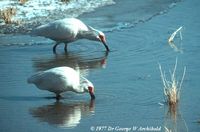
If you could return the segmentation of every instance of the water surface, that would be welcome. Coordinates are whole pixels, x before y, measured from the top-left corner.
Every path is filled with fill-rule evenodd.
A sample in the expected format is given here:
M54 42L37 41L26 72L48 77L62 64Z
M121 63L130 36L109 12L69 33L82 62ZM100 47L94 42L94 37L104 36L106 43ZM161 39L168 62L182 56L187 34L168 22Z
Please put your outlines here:
M198 10L199 0L177 2L168 0L164 2L160 2L152 0L139 2L130 0L125 1L115 0L116 4L99 8L93 12L78 16L84 21L95 26L106 33L108 42L111 52L107 53L102 45L96 42L88 41L78 41L73 44L69 45L69 50L67 54L64 53L62 45L59 46L57 55L53 54L52 49L52 41L46 39L30 37L25 35L3 35L0 37L1 41L0 54L0 67L1 71L0 78L0 84L1 88L0 97L0 128L2 132L20 131L68 131L72 132L83 131L108 131L112 126L116 132L118 128L129 128L133 131L133 127L138 130L149 127L160 128L160 131L165 131L165 128L180 132L189 131L196 132L200 129L200 125L197 123L200 119L199 110L199 80L200 63L199 62L199 46L198 44L200 36L198 33L200 27ZM34 86L26 83L26 79L33 73L41 70L45 70L56 66L69 66L75 68L79 68L82 74L92 81L95 86L96 101L91 102L88 94L80 95L72 93L65 93L62 101L56 102L53 94L46 91L41 91ZM167 104L163 101L163 86L161 81L158 63L162 65L163 69L167 72L174 67L176 56L178 59L177 78L181 79L184 66L187 67L186 75L181 92L181 99L179 105L174 108L169 108ZM182 42L178 36L175 39L175 43L182 51L176 51L168 44L167 40L171 33L180 26L184 26L182 32L183 38Z

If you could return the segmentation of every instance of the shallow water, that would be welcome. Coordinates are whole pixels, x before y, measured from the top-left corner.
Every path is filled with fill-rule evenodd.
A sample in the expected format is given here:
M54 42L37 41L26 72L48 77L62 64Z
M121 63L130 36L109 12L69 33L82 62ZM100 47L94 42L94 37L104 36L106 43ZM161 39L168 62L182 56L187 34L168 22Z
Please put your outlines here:
M196 132L200 129L200 125L197 123L200 119L199 110L199 85L199 74L200 70L199 53L199 48L198 44L200 36L198 32L200 26L199 21L198 7L199 3L198 0L191 1L180 1L174 8L170 9L171 1L167 4L162 8L168 10L166 13L158 15L150 20L149 19L131 26L124 26L123 24L129 20L130 25L135 22L131 17L134 13L130 13L125 17L127 21L122 21L121 16L116 14L120 12L126 11L125 7L119 9L120 1L116 1L116 5L108 6L79 17L91 25L94 25L95 19L105 22L97 25L100 29L106 31L107 39L111 52L107 53L102 45L87 40L74 42L76 43L69 46L69 51L66 55L63 50L63 45L59 46L57 55L52 53L52 41L40 38L34 38L21 35L11 36L1 36L0 58L0 67L1 71L0 78L0 84L1 88L0 97L0 128L2 132L15 131L33 131L85 131L124 131L129 128L130 131L142 131L142 128L152 127L164 132L166 128L176 131L181 132L187 131ZM53 94L46 91L41 91L34 86L26 83L26 78L36 71L44 70L58 66L68 66L80 69L81 73L89 79L95 86L96 101L91 102L88 94L78 95L71 93L65 93L61 102L56 102ZM180 80L185 66L187 67L186 75L181 92L181 99L178 107L169 109L163 100L163 87L158 66L158 61L166 72L174 67L176 56L178 59L177 75ZM179 36L175 38L175 43L182 51L176 51L167 43L167 39L173 31L180 26L184 27L182 32L183 38L181 42ZM108 11L109 18L116 18L107 20L105 17L97 17L93 19L89 16L104 16L104 11ZM122 29L112 24L120 25L119 23L123 23ZM154 12L158 14L157 10L148 9L152 11L154 16ZM117 12L112 12L115 8L120 10ZM132 2L127 1L126 6ZM138 17L140 13L135 13ZM142 12L142 9L137 12Z

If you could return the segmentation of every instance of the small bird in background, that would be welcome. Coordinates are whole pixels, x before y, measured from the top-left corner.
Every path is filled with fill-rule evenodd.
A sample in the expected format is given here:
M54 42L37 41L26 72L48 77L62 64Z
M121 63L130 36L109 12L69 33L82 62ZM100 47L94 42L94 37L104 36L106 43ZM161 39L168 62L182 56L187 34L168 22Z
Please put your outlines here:
M60 43L64 43L65 45L64 49L66 53L67 51L67 45L70 43L80 39L85 39L102 42L105 47L107 51L110 51L109 47L107 46L106 41L105 34L102 32L92 27L85 24L81 21L79 19L73 18L64 18L66 19L57 20L53 22L47 23L49 24L42 25L33 30L32 33L33 35L45 37L50 39L56 41L56 43L53 47L53 52L56 53L56 48Z
M56 98L58 101L61 97L61 95L60 94L67 91L71 91L77 93L83 93L87 92L90 94L91 98L91 99L95 99L94 91L94 87L92 83L88 80L80 75L80 73L69 67L57 67L44 71L38 72L27 79L27 82L33 84L37 85L35 86L42 90L46 90L52 92L56 94Z

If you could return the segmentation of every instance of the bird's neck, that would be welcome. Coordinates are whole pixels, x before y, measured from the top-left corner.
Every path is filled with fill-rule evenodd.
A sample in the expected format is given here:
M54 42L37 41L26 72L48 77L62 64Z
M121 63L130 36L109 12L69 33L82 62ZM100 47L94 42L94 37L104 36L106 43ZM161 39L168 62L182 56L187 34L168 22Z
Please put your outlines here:
M82 94L82 93L86 93L85 92L82 86L79 86L74 92Z
M80 77L80 83L75 90L76 93L85 93L86 91L85 86L86 88L87 82L88 80L86 78L82 77Z
M89 31L79 31L79 33L77 35L78 39L84 39L88 37L89 35L90 37L91 31L87 30Z
M98 41L97 36L96 38L97 30L89 26L88 25L88 30L80 30L77 35L77 38L80 39L87 39L91 40Z

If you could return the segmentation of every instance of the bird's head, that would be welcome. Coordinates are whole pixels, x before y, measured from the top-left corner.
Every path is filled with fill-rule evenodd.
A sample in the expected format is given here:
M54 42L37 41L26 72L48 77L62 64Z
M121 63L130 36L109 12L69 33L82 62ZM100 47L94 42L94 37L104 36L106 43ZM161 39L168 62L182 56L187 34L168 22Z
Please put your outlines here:
M84 89L84 91L89 93L91 97L91 99L95 99L94 90L94 86L93 85L90 81L86 80L82 83L84 84L82 85Z
M105 47L107 51L111 51L110 50L106 43L106 39L105 34L101 31L100 31L89 26L88 26L90 30L91 32L92 30L91 38L94 40L102 42Z
M94 91L94 87L88 86L88 90L91 97L91 99L95 99Z
M106 43L106 38L104 33L100 31L98 31L98 35L96 36L99 41L102 42L108 52L109 50L110 52L109 48Z

